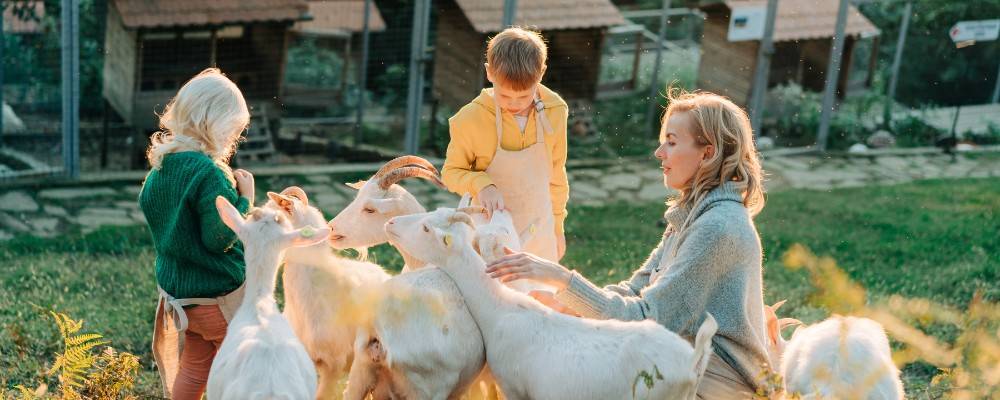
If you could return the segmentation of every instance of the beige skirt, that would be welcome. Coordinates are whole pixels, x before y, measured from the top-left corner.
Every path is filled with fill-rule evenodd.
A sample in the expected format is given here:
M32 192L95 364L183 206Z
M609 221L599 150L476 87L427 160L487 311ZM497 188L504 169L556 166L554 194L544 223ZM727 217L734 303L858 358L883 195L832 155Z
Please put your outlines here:
M171 392L179 367L180 355L183 350L184 340L183 332L187 329L187 318L182 307L192 305L217 305L221 310L227 322L231 320L242 301L245 286L241 286L235 290L223 296L210 298L175 299L158 287L159 297L154 324L152 347L154 359L161 381L164 397L172 399Z
M753 399L755 395L754 389L747 385L741 375L731 366L725 362L715 354L712 354L709 361L706 371L698 387L697 394L697 399L716 400L720 399L727 400L731 399L736 400Z

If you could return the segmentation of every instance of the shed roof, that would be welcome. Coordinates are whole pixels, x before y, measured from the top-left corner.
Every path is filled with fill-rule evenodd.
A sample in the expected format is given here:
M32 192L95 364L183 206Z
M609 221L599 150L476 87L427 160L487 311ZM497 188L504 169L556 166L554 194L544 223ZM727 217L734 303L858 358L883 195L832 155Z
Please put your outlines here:
M779 0L778 4L773 39L776 42L828 38L834 35L839 2L835 0ZM853 5L848 5L847 22L844 31L851 36L871 36L880 34L880 30ZM767 2L763 0L726 0L723 4L730 8L750 6L766 6Z
M308 8L306 0L113 0L123 20L124 25L129 28L213 25L268 21L294 21L306 19Z
M312 20L297 22L292 29L302 34L323 35L339 35L352 32L359 32L363 31L364 8L365 0L309 0L308 5L309 14L314 18ZM373 32L383 31L387 28L385 22L376 4L373 0L369 23L369 30Z
M598 28L623 24L625 20L617 8L608 0L532 0L528 1L518 1L514 24L521 26L529 26L541 30L553 30ZM502 29L503 1L491 0L455 0L460 8L477 32L484 33L498 32Z

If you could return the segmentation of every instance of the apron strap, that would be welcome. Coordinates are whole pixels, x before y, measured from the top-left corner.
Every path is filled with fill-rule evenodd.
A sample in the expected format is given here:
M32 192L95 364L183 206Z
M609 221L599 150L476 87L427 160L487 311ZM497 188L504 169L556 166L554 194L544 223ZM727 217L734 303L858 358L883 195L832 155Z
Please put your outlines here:
M495 119L497 139L497 149L501 149L502 133L502 120L501 111L499 105L494 97L495 109Z
M537 93L534 102L536 121L536 141L539 143L544 143L544 134L552 133L554 130L544 112L544 105Z
M165 292L162 288L158 286L159 295L164 299L164 308L163 312L174 316L175 325L177 332L182 332L186 330L188 326L188 319L183 307L191 305L216 305L220 304L219 298L195 298L177 299ZM168 324L167 319L164 319L164 325Z

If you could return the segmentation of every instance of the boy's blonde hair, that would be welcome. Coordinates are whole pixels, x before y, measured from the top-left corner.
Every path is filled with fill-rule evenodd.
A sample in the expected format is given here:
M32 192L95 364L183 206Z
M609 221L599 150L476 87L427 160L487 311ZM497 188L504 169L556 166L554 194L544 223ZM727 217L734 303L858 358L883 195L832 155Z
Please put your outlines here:
M492 75L499 81L515 90L525 90L540 82L544 71L547 58L547 47L540 33L517 27L512 27L506 29L489 40L486 52L486 58Z
M208 68L199 73L182 86L175 97L169 102L160 118L160 130L151 136L151 144L147 152L147 158L153 169L160 168L164 156L171 153L186 151L199 151L207 154L224 173L229 181L235 185L235 180L228 164L229 159L235 151L238 140L249 124L250 114L245 100L239 88L216 68Z
M715 149L713 156L705 160L696 172L689 186L680 191L680 196L672 201L671 205L692 207L703 199L709 191L725 182L733 182L743 194L743 203L750 212L751 216L756 215L764 207L763 173L754 141L751 125L746 112L727 98L709 92L688 92L670 89L668 95L668 106L664 115L660 135L660 142L664 140L666 123L673 113L688 113L692 122L691 130L694 134L696 143L702 146L713 145Z

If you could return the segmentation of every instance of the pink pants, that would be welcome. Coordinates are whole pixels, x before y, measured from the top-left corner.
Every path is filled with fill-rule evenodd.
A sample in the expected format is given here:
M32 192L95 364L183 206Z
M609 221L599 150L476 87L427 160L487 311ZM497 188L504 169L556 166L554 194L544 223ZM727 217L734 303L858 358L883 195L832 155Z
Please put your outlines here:
M225 336L228 325L219 307L215 305L198 305L189 307L184 310L188 318L188 327L185 333L185 341L183 350L181 354L178 374L172 389L173 400L199 400L205 390L208 377L213 360Z

